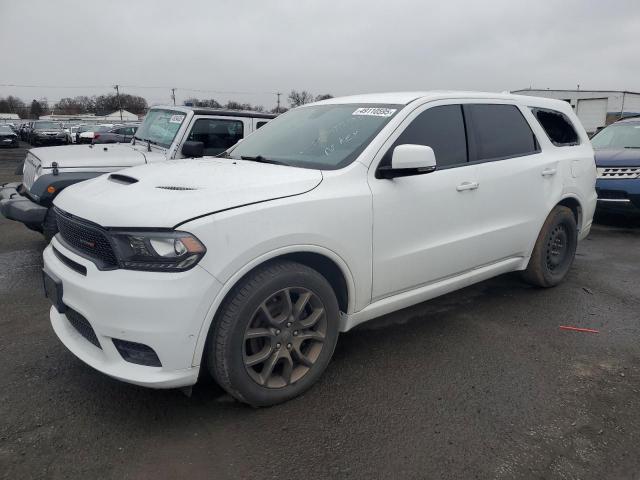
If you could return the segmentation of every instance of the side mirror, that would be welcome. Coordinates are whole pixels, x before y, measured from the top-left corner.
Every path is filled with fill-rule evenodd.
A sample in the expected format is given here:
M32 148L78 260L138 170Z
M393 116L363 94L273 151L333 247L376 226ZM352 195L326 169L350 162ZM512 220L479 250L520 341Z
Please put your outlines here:
M204 154L204 143L199 141L185 141L181 149L181 153L187 158L201 158Z
M396 146L393 151L392 155L391 166L380 166L376 173L377 178L392 179L398 177L417 175L429 173L435 171L436 167L436 160L434 151L431 147L422 145L405 144Z

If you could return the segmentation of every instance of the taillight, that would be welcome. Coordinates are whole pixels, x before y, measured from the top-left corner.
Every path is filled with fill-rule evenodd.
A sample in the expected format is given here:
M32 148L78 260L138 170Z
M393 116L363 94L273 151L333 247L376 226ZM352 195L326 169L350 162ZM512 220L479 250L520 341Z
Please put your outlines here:
M98 133L94 133L94 137L93 135L94 140L99 138L100 136L100 134Z

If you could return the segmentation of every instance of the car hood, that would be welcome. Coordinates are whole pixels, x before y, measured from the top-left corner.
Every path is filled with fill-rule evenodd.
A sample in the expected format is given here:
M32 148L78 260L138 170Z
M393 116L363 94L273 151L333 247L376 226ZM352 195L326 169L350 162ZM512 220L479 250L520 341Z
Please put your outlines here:
M297 195L310 191L319 185L323 179L321 171L247 161L227 159L205 158L198 160L176 160L133 168L106 175L68 187L58 195L54 203L58 208L106 227L141 227L170 228L194 218L238 207L270 200Z
M631 167L640 166L640 149L632 148L622 148L620 149L601 149L595 150L595 159L597 167Z
M46 147L30 149L31 154L39 159L43 168L51 168L54 161L57 163L58 168L83 168L110 167L123 168L143 164L147 161L146 154L130 145L126 144L116 144L107 146L103 145L96 146L92 145L75 145L51 147Z

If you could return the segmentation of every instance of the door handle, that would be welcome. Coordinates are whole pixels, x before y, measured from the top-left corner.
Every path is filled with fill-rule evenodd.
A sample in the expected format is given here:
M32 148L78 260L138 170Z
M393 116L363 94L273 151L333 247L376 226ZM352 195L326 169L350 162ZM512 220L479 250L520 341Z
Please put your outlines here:
M557 173L557 169L555 168L545 168L541 173L542 176L545 177L549 177L554 175Z
M480 183L476 182L464 182L459 185L456 188L457 191L460 192L468 190L474 190L478 188Z

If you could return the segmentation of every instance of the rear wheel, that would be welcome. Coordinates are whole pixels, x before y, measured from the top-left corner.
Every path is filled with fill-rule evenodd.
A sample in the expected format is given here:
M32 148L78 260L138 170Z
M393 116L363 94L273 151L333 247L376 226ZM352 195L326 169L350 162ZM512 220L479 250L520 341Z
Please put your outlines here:
M566 276L573 262L576 252L578 235L576 221L572 211L568 208L563 206L556 206L547 218L538 237L527 268L523 273L523 279L533 285L544 287L551 287L560 283Z
M237 399L255 406L268 406L286 401L302 393L314 384L328 365L336 344L339 325L339 310L335 293L325 278L316 271L304 265L289 261L275 261L257 269L240 282L229 294L215 319L208 346L208 365L217 382L228 392Z

